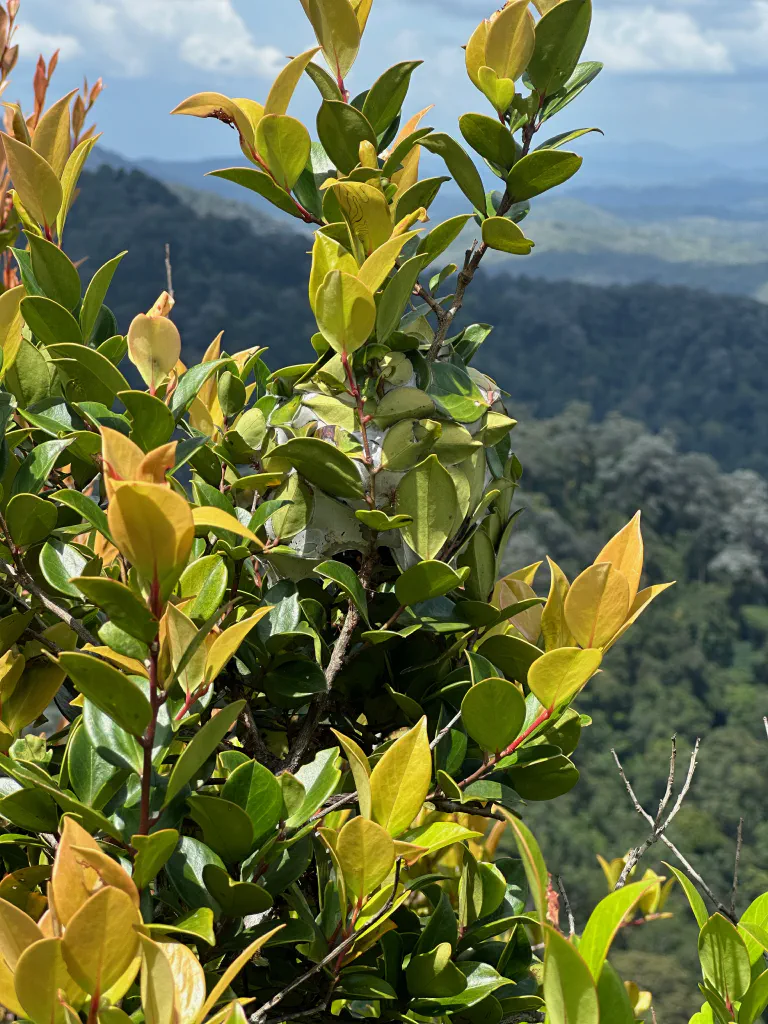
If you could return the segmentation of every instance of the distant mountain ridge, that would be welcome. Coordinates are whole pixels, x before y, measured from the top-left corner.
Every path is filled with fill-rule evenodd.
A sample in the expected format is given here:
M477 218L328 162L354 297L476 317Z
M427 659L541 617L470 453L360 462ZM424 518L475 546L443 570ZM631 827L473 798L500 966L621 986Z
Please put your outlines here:
M673 429L684 448L709 452L726 468L753 467L768 475L768 412L764 370L768 348L768 307L751 300L652 284L598 287L564 281L550 282L488 270L490 263L477 276L467 294L462 323L488 322L496 326L482 353L483 364L511 394L513 412L526 407L535 416L553 416L575 399L589 403L599 419L616 410L645 422L652 429ZM268 363L274 367L313 360L309 339L317 327L309 308L306 286L309 263L307 234L275 228L278 223L247 207L225 211L212 196L166 185L138 171L115 170L105 166L83 178L83 188L68 224L66 246L72 258L85 259L84 278L121 249L129 250L114 280L109 299L123 331L137 311L148 308L165 285L164 249L170 242L177 301L174 317L182 332L185 362L197 360L215 335L225 328L224 344L230 352L256 344L269 346ZM529 271L539 263L512 257L503 265Z
M768 145L753 147L752 154L738 168L669 147L618 146L604 147L600 139L585 141L583 170L555 196L540 196L526 225L537 244L532 256L518 260L500 259L506 272L603 285L650 282L696 288L768 300ZM274 216L274 209L261 197L222 179L205 176L211 169L247 163L239 153L193 161L128 160L98 146L96 160L114 168L137 168L162 181L198 212L249 219L259 231L306 232L302 221ZM440 193L430 211L434 223L451 216L465 202L452 185ZM457 261L478 230L471 222L450 256ZM432 173L432 157L425 155L425 174ZM498 180L488 175L488 188ZM656 179L667 174L666 183Z

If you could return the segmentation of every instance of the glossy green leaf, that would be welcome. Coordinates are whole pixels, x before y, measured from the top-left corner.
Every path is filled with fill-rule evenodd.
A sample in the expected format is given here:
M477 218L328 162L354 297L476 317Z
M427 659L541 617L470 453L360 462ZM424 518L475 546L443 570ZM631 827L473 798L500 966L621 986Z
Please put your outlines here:
M518 161L507 176L507 188L515 202L521 202L532 198L560 185L575 175L583 163L583 159L574 153L558 150L537 150ZM567 0L568 4L579 0Z
M629 884L603 898L591 914L584 929L579 945L579 952L596 982L600 980L600 976L611 946L622 924L629 919L645 894L657 883L652 879Z
M37 494L43 487L57 460L72 442L70 439L46 441L37 445L24 460L14 478L11 491L12 495L23 493Z
M76 688L112 719L119 726L132 735L142 736L152 716L149 703L139 687L124 674L110 664L91 655L77 652L64 652L59 657L59 663L70 677Z
M29 235L28 240L34 276L44 295L70 311L78 305L81 295L81 285L78 272L72 262L60 248L52 242L39 236Z
M518 150L516 142L507 127L498 120L482 114L468 113L459 118L459 128L466 142L482 157L498 167L509 171L518 157Z
M117 581L100 577L76 577L72 582L82 594L105 611L111 620L122 629L146 643L151 643L157 635L158 623L147 607L128 587Z
M397 514L409 515L413 521L402 528L403 536L412 549L423 559L435 559L458 525L459 512L455 486L449 473L444 469L435 455L431 456L406 474L398 485L396 503Z
M326 152L337 168L344 174L348 174L359 164L359 148L361 143L365 141L377 148L377 136L372 126L364 114L351 105L338 100L324 100L317 115L317 125L318 135Z
M222 798L236 804L246 812L252 822L254 837L258 840L276 827L280 819L282 807L282 793L279 782L271 772L257 761L251 760L238 766L228 778L222 789Z
M731 1004L741 999L748 989L751 981L751 973L750 960L744 940L734 925L721 914L717 913L708 920L701 930L698 943L699 956L705 980Z
M587 40L591 24L592 10L591 0L562 0L542 17L536 27L536 43L533 56L528 65L527 72L535 88L542 96L549 97L558 91L568 80L575 70Z
M229 731L245 705L245 701L239 700L224 708L201 728L187 745L175 764L169 779L164 802L168 804L196 774L214 752L220 742Z
M365 621L369 623L367 600L365 590L359 578L352 568L345 564L337 561L328 560L315 567L314 572L325 579L335 583L345 592L356 607Z
M473 162L466 152L455 140L445 133L433 133L422 140L421 145L444 160L449 171L464 194L473 204L476 209L482 214L485 209L485 190L479 174Z
M32 494L21 493L13 496L8 504L5 515L12 539L18 547L24 548L43 542L55 527L57 520L56 507L49 501L44 500Z
M428 600L443 596L461 587L468 574L468 569L457 573L446 563L433 560L427 560L418 563L407 570L398 577L395 586L395 593L402 606L412 606Z
M237 804L221 797L193 793L187 800L190 817L203 829L203 839L208 846L221 856L226 863L237 863L245 859L253 846L254 839L253 828L248 814Z
M517 224L505 217L490 217L483 222L482 233L484 243L490 248L500 251L518 255L529 255L536 243L529 239Z
M270 458L283 459L296 469L301 476L311 483L336 496L350 498L361 498L364 492L361 477L355 462L329 442L317 438L300 437L289 440L270 451Z
M132 837L131 844L137 851L134 861L133 878L139 891L146 888L152 882L171 856L179 841L179 832L175 829L165 829L146 835L136 835Z
M504 679L488 678L471 687L462 701L462 720L468 733L483 750L491 753L503 751L519 734L525 721L526 712L525 701L518 687Z

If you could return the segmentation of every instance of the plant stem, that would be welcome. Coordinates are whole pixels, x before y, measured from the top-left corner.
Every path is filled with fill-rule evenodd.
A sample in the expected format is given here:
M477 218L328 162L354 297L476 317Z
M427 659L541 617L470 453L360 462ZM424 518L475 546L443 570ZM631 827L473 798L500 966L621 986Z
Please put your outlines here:
M349 390L356 403L357 416L359 424L364 453L364 462L369 472L370 488L366 496L367 503L373 507L375 500L375 476L372 472L372 460L367 432L367 422L364 412L364 406L361 393L348 359L347 352L341 352L341 361L346 374Z
M542 725L551 718L554 708L543 709L540 714L523 733L519 736L504 750L494 755L489 762L483 765L474 773L458 784L459 788L463 788L490 773L501 760L512 753Z
M146 730L140 741L143 751L143 765L141 783L141 806L140 823L137 835L148 835L151 825L150 807L152 774L152 755L159 711L162 703L158 687L157 672L159 645L157 639L150 645L149 668L149 679L151 718Z

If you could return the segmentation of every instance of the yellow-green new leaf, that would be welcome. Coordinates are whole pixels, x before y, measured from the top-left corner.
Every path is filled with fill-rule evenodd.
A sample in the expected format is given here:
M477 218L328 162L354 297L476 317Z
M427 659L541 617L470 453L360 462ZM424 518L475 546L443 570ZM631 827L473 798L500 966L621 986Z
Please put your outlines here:
M49 163L29 146L0 131L13 186L26 210L39 224L51 227L55 224L63 199L62 187L58 177Z
M315 313L320 331L333 349L338 353L351 354L363 345L371 335L376 321L376 306L370 290L353 275L340 271L330 271L317 293Z
M520 77L526 68L534 50L535 40L534 21L529 9L529 0L512 0L491 21L487 33L485 44L485 65L492 69L500 79L509 79L514 81Z
M211 991L203 1006L195 1018L194 1024L201 1024L222 997L241 970L259 952L261 948L285 926L280 925L259 937L247 947L239 955L227 968Z
M431 455L405 475L398 486L396 501L396 513L411 516L411 522L402 526L402 534L409 546L423 559L429 560L437 558L446 541L453 535L460 513L455 484L451 475L440 463L436 455Z
M402 249L409 240L418 235L419 231L411 231L389 239L366 259L359 271L358 277L373 294L384 282L393 269Z
M263 109L264 115L279 114L285 114L291 99L297 86L309 63L318 52L319 48L315 47L294 58L281 70L271 88Z
M543 991L547 1012L547 1018L550 1024L597 1024L600 1020L598 994L589 968L580 954L568 940L550 925L544 924L546 948L543 977Z
M585 648L600 648L605 646L616 634L627 618L630 606L630 590L627 578L610 563L598 563L589 567L574 580L566 597L564 607L567 626L579 645Z
M65 652L59 656L58 663L70 677L78 690L82 693L124 730L134 736L142 736L152 717L150 705L142 690L123 673L102 659L79 652Z
M486 245L496 250L519 255L529 255L535 244L532 240L527 238L519 226L507 217L490 217L483 222L482 229L483 240Z
M235 653L254 626L272 610L272 606L266 606L259 609L251 616L236 623L228 628L215 639L208 652L205 667L205 680L209 683L215 680L230 659Z
M376 889L389 875L394 865L395 857L395 846L392 838L386 830L371 820L358 816L347 822L340 831L336 844L336 851L347 887L360 901Z
M358 796L358 803L361 815L365 818L371 818L371 792L370 779L371 771L369 762L365 753L355 741L334 729L331 730L341 744L349 764L355 784Z
M183 669L178 673L178 667L198 633L198 629L194 622L182 611L174 605L169 604L166 611L165 627L171 671L176 676L185 693L192 694L204 680L207 652L204 644L199 644Z
M545 708L553 710L562 708L578 693L599 668L602 658L602 653L598 649L561 648L546 653L533 662L529 670L527 682L531 691Z
M68 159L61 178L62 191L63 195L61 206L55 222L60 245L62 240L66 219L75 197L77 184L84 165L91 151L102 135L96 135L82 141L72 152Z
M525 824L509 812L501 808L502 813L506 819L513 833L520 857L522 861L540 923L545 922L548 908L547 897L548 875L545 863L536 839Z
M358 273L358 265L353 255L338 242L327 235L322 231L316 231L312 252L312 263L309 281L309 299L311 308L315 313L317 294L328 273L334 270L342 271L356 277Z
M595 559L595 564L610 563L626 577L629 584L629 602L631 607L637 595L643 568L644 548L641 527L641 514L639 510L629 523L618 532L604 547Z
M190 507L187 500L164 485L148 483L119 484L109 505L108 516L110 532L119 550L135 567L141 576L150 582L157 581L159 598L162 602L168 597L187 563L194 538L195 525Z
M353 66L359 50L361 38L361 28L355 12L349 0L301 0L307 13L327 62L337 80L342 81Z
M391 238L394 227L389 205L381 190L373 185L363 182L342 181L333 186L333 191L349 229L361 245L365 259Z
M167 317L151 317L140 313L131 323L128 334L128 352L130 360L138 370L152 394L177 364L181 351L181 340L178 329Z
M587 965L596 983L600 980L600 976L612 943L623 923L627 921L644 896L656 883L655 877L633 883L609 894L599 903L590 916L579 943L579 952Z
M90 994L106 992L128 970L138 951L138 934L134 928L142 923L139 913L130 897L121 890L109 886L99 890L77 911L66 929L62 950L70 974L80 987Z
M70 154L70 116L69 103L78 90L73 90L52 105L41 117L35 129L32 141L32 149L47 161L58 178L61 178Z
M2 349L2 366L0 371L1 380L14 364L22 342L22 332L24 321L20 311L20 304L26 293L23 286L19 285L4 292L0 297L0 345Z
M421 809L429 789L432 771L432 761L426 725L426 718L422 718L411 730L397 740L384 754L374 768L370 778L373 820L386 829L395 838L409 826Z
M256 147L259 154L280 186L289 191L293 188L305 167L311 151L311 141L308 131L300 121L285 114L266 114L259 122L256 131Z

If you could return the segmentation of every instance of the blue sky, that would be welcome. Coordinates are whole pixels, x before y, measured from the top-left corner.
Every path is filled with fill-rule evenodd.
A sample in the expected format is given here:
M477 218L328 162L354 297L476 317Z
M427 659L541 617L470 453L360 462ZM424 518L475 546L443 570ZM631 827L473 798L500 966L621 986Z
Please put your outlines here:
M78 85L84 75L105 78L106 89L98 105L98 121L108 147L134 158L149 156L185 160L237 152L224 126L167 115L172 106L192 92L211 90L263 100L285 54L296 54L314 42L298 0L22 0L19 36L23 54L8 100L25 95L24 85L38 52L61 48L56 95ZM605 144L644 141L717 150L768 137L768 0L595 0L595 26L586 56L606 62L607 71L560 123L562 128L598 125L606 130ZM451 131L464 110L485 110L485 99L465 80L462 47L476 23L494 9L497 0L375 0L359 66L351 74L350 89L361 90L383 69L401 59L426 58L426 65L417 72L408 102L409 112L436 101L429 123ZM291 112L311 123L318 99L312 84L303 83Z

